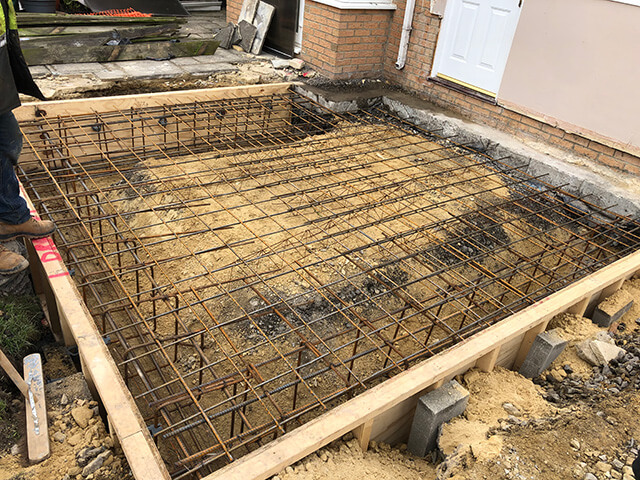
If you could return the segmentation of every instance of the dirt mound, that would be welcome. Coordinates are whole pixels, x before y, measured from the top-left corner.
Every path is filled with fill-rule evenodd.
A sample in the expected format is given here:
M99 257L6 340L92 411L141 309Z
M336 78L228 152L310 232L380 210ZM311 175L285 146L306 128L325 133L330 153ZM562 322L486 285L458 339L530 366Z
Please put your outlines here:
M356 478L366 478L378 480L421 480L435 477L435 467L423 459L415 457L406 451L405 445L398 449L382 443L371 442L371 448L366 452L362 452L356 440L352 439L346 442L335 442L330 446L311 455L292 467L288 468L277 477L283 480L293 479L298 480L352 480Z
M558 328L562 337L569 342L566 348L555 361L551 370L560 369L567 365L573 373L583 378L590 375L592 371L592 366L578 356L575 347L579 343L587 339L595 337L596 334L602 330L589 319L584 317L567 313L564 313L554 318L550 323L549 328ZM559 370L558 375L565 376Z

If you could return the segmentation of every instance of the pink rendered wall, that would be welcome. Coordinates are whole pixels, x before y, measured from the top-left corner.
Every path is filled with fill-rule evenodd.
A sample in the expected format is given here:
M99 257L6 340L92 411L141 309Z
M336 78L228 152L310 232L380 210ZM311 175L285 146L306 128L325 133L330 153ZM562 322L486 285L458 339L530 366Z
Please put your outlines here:
M552 124L567 126L577 133L595 133L620 145L626 145L625 150L638 150L640 146L640 7L607 0L523 0L523 9L498 95L499 102L541 118Z

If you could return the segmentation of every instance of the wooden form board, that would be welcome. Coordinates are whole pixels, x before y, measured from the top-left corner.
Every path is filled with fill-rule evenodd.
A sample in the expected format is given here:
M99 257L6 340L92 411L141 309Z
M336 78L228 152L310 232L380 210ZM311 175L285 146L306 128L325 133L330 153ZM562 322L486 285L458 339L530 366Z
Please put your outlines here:
M130 95L84 99L76 99L51 102L36 102L26 103L13 111L18 121L28 121L36 119L43 114L49 117L60 115L79 115L112 111L117 109L122 110L133 108L141 108L155 106L160 106L198 101L206 101L283 93L287 92L292 84L287 83L270 84L235 87L228 87L197 90L189 90L174 92L162 92L137 95Z
M350 431L360 432L365 429L371 429L371 439L379 440L386 430L375 425L380 422L389 425L410 421L407 414L411 412L419 395L432 385L474 366L479 359L492 359L494 350L500 347L500 351L495 357L496 364L510 368L516 360L526 349L527 332L538 330L556 315L564 312L584 300L599 295L606 288L632 276L640 270L640 250L537 302L533 305L445 351L380 384L293 431L262 447L208 476L204 480L262 480L276 474L289 465L301 459ZM502 353L503 347L509 347L508 356ZM396 424L394 431L400 429Z
M59 319L61 329L66 345L77 345L83 372L91 390L97 394L108 415L109 423L120 443L136 480L169 480L170 476L166 468L130 393L126 386L108 349L77 289L53 241L48 238L29 241L30 259L38 258L36 270L46 278L40 278L39 286L50 290L51 294L47 303L48 308L56 310L55 314L49 317ZM23 188L22 193L27 200L32 215L37 217L37 213Z

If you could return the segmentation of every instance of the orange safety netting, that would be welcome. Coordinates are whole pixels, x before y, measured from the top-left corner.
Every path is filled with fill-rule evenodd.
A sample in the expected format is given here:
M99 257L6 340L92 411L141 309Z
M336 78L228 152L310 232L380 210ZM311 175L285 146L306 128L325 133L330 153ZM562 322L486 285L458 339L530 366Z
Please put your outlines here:
M147 13L143 13L135 10L130 7L126 9L113 9L90 13L89 15L115 16L122 17L151 17L152 15Z

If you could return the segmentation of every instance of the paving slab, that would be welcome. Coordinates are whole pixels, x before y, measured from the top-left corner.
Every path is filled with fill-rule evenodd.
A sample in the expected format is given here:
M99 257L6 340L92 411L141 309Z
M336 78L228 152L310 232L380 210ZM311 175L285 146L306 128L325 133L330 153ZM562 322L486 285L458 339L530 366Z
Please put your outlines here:
M203 63L215 63L219 62L236 63L244 63L253 62L259 59L254 55L242 52L239 52L233 49L227 50L221 49L217 49L214 55L205 55L194 57L192 57Z
M93 74L95 75L99 72L105 69L102 63L77 63L61 64L49 65L48 68L54 76L67 76L72 75L76 76L81 75L89 75Z
M121 79L125 77L125 71L118 65L123 62L114 63L96 64L98 65L102 65L103 69L97 69L93 74L99 79L104 81L117 80Z
M42 65L37 65L35 66L30 66L29 69L33 78L35 79L47 77L47 76L52 75L50 71L46 66Z
M188 73L192 75L210 75L214 74L221 73L233 72L238 71L238 67L232 65L228 63L218 63L212 64L196 63L198 64L185 65L181 65L181 68Z
M121 80L136 79L146 79L169 78L185 74L185 70L174 64L169 61L138 60L138 61L119 62L118 66L124 71L124 76Z
M199 65L203 62L196 60L196 57L180 57L169 60L171 63L180 66L181 68L185 66L186 65Z

